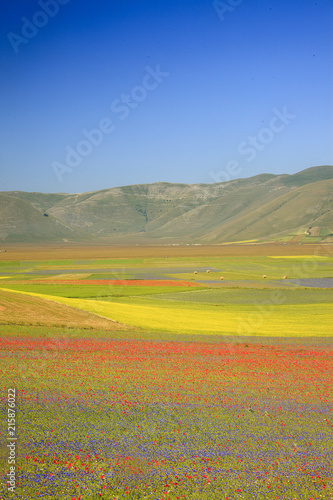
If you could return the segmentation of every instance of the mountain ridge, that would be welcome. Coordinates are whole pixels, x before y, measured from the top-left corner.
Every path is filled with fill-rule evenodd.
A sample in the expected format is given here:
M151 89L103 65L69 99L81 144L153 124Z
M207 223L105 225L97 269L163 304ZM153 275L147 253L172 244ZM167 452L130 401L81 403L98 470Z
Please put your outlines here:
M76 242L121 243L125 242L134 243L216 244L237 241L257 240L257 242L298 240L302 242L333 241L333 220L332 216L333 192L333 166L326 165L309 168L295 174L259 174L253 177L208 184L191 184L160 182L117 187L83 193L43 193L18 191L0 192L0 242Z

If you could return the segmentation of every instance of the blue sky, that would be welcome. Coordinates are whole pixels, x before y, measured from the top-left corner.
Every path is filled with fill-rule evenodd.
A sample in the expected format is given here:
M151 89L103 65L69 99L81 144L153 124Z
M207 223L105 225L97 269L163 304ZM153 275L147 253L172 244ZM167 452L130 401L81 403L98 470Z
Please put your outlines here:
M124 185L162 181L188 183L210 183L264 173L293 173L315 165L333 164L332 0L235 0L219 1L215 7L211 0L38 0L13 0L0 7L1 59L0 94L1 119L0 191L18 190L46 192L82 192Z

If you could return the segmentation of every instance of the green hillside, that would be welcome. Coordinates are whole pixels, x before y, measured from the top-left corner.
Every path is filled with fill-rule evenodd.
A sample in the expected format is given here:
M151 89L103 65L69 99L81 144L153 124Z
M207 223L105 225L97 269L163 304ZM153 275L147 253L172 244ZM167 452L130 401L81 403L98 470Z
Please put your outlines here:
M0 193L0 241L42 242L55 241L88 241L121 243L125 241L143 243L217 243L253 240L264 241L330 241L333 236L332 202L333 166L322 166L307 169L293 175L262 174L249 178L211 184L175 184L163 182L120 187L79 194L53 194L14 192Z
M76 241L87 239L87 235L61 221L50 215L45 214L44 210L38 210L33 204L14 196L9 196L0 192L0 241L13 242L19 242L23 241L28 243L38 241L52 242L61 240Z

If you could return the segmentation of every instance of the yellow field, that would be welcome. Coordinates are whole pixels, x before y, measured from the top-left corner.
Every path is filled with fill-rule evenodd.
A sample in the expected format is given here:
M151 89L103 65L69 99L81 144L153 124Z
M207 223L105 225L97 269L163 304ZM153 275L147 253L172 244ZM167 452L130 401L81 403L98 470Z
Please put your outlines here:
M46 299L100 315L118 322L153 331L175 332L176 333L236 335L279 336L298 336L302 337L313 336L330 336L333 305L329 304L316 304L280 305L262 306L256 309L251 305L230 305L220 306L197 304L192 304L186 307L182 306L176 308L174 304L145 305L59 297L25 292L16 292Z
M319 255L313 254L315 255L274 255L268 256L269 258L278 259L315 259L313 260L320 259L327 259L332 256L330 255Z
M43 299L42 297L35 297L25 294L19 294L11 291L0 289L0 324L19 325L44 325L77 328L90 328L108 330L122 330L129 329L124 325L120 325L106 318L102 318L96 315L86 311L66 305Z

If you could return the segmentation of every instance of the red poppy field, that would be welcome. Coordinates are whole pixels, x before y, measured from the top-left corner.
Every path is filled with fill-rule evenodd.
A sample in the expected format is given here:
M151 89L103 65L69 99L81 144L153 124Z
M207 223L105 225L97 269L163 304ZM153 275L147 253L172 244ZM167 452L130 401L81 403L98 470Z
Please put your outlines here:
M57 280L48 279L38 280L35 279L31 280L16 280L14 284L40 284L73 285L86 285L117 286L143 286L166 287L197 287L201 285L193 282L178 280L140 280L135 279L131 280L129 279L125 280L123 279L109 280L99 280L71 279L55 279Z

